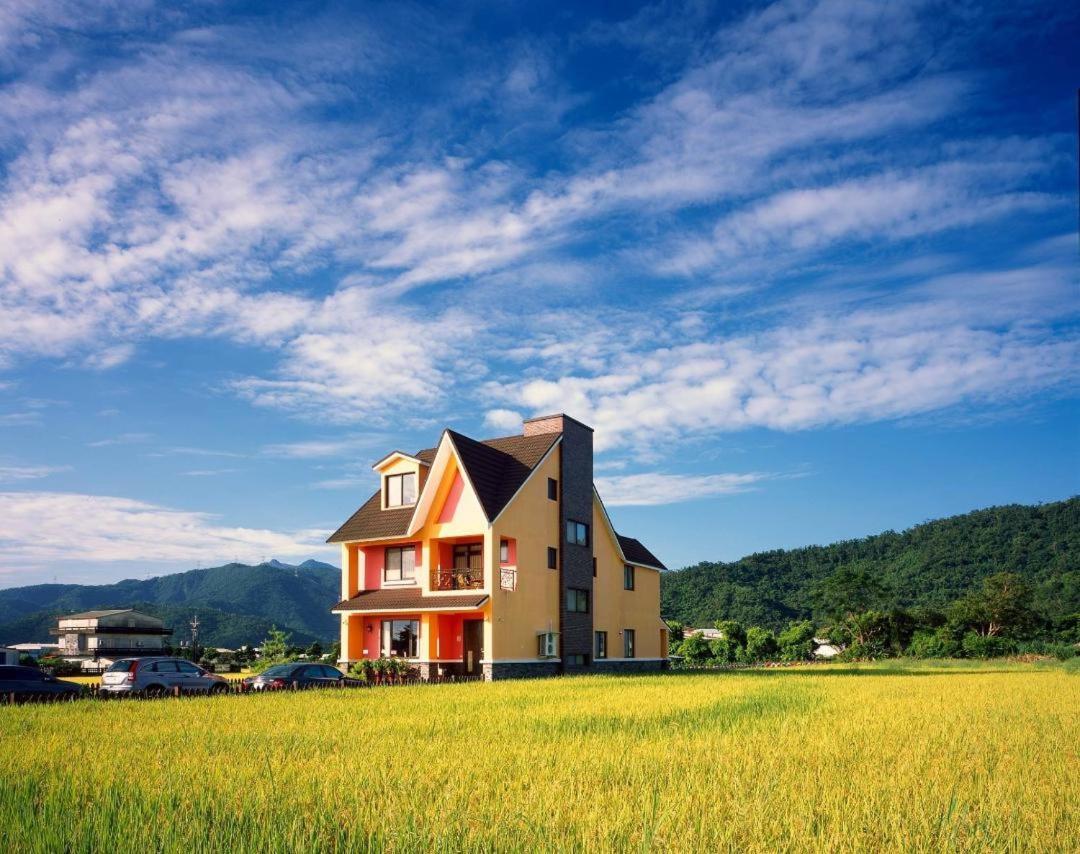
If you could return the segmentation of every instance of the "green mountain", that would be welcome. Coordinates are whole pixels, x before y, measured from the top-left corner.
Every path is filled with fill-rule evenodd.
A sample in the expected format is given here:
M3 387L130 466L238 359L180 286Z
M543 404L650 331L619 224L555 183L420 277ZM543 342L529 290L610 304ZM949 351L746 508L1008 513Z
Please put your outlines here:
M107 585L46 584L0 590L0 644L50 640L49 629L55 626L58 615L93 609L131 607L164 619L177 641L188 637L188 622L196 613L200 621L200 641L206 645L229 647L259 643L273 624L292 634L293 642L332 641L338 636L338 621L328 610L340 597L340 569L311 559L295 567L275 561L254 566L236 563L142 580L129 579Z
M864 571L879 581L886 597L881 606L941 608L978 585L985 576L1004 571L1019 573L1035 588L1034 607L1051 622L1080 611L1080 497L1034 506L1012 505L995 507L921 524L899 533L893 531L828 545L757 553L729 563L706 562L661 576L662 612L665 618L701 627L720 619L734 619L746 625L758 625L778 630L794 619L825 619L815 602L818 586L836 571L849 568Z

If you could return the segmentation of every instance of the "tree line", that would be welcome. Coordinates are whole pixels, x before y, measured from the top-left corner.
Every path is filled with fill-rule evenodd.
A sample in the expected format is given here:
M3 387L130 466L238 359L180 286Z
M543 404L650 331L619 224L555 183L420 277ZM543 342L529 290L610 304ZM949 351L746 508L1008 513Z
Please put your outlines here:
M708 641L701 633L687 632L682 622L670 621L671 651L689 665L803 661L813 659L817 638L842 648L841 659L860 660L904 656L919 658L988 658L1024 652L1069 658L1080 654L1080 613L1052 622L1037 610L1032 586L1018 573L1004 572L987 576L978 588L959 597L942 609L927 607L881 609L878 605L887 593L878 579L866 572L845 567L832 574L817 588L818 606L828 617L822 624L809 619L792 621L779 632L760 626L745 627L738 619L720 619L713 624L721 636Z
M1015 505L996 507L922 524L902 532L892 532L821 546L758 553L730 563L703 563L661 576L662 613L667 618L692 626L710 626L720 620L734 620L745 626L759 626L778 634L794 622L811 621L817 628L832 627L842 615L871 611L910 614L922 631L942 628L934 622L948 616L956 602L980 591L987 577L1002 573L1014 574L1024 582L1029 610L1034 613L1031 633L1048 641L1067 634L1080 612L1080 498L1034 506Z

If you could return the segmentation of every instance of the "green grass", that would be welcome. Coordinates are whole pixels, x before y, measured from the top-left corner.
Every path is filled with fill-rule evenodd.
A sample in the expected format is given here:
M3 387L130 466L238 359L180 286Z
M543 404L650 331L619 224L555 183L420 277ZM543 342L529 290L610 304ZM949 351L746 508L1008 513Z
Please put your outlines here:
M0 834L11 851L580 850L804 851L1076 851L1080 846L1080 679L1063 666L965 662L954 666L907 663L755 671L390 688L156 701L0 708Z

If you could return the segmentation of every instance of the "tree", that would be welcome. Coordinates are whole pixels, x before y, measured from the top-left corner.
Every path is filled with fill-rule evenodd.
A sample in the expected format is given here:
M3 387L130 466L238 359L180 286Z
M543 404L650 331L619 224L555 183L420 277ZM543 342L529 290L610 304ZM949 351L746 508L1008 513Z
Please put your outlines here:
M252 668L258 671L264 670L275 664L282 663L290 659L290 635L273 626L261 646L261 656Z
M851 642L844 652L844 657L848 659L875 658L887 656L889 651L890 623L889 615L881 611L871 610L858 614L852 615L844 622L850 633Z
M1030 605L1032 594L1030 587L1018 574L1004 572L992 575L984 579L981 591L970 593L957 600L950 609L949 615L952 622L985 637L1014 636L1023 634L1036 620Z
M709 645L701 633L696 632L691 634L683 640L679 647L679 653L688 663L695 664L699 664L708 660L712 655Z
M806 620L791 622L788 627L777 636L776 641L781 659L785 661L796 661L807 660L812 657L813 650L814 627L812 622Z
M725 663L731 663L737 661L743 648L730 639L725 637L712 640L709 643L709 647L714 658Z
M887 586L874 574L869 571L865 561L853 565L841 566L814 587L812 595L818 612L829 619L839 620L880 607L887 601L890 592Z
M672 648L677 643L683 641L685 636L683 623L679 621L669 620L667 623L669 638L669 644Z
M777 652L776 638L770 630L754 626L746 630L746 643L744 649L744 660L748 662L759 662L771 659Z
M731 642L736 647L743 647L746 643L746 632L744 628L738 621L732 620L719 620L715 622L714 627L721 633L723 638Z
M317 660L321 658L323 654L323 649L321 644L319 641L315 641L306 649L306 655L313 660Z

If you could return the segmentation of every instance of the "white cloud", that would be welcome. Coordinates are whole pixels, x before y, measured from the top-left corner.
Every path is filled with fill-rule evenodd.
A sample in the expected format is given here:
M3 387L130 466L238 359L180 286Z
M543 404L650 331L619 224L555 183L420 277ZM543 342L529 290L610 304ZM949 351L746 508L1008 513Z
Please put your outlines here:
M34 466L4 465L0 464L0 482L8 482L38 479L43 478L55 473L70 470L69 466Z
M767 473L733 473L693 475L668 474L652 472L628 475L606 476L596 478L596 486L605 504L609 506L650 506L671 504L748 491L761 481L776 477Z
M130 432L107 438L86 443L88 447L98 448L147 442L153 438L152 434L140 432Z
M1054 326L1056 321L1074 314L1067 296L1075 286L1075 275L1069 269L1046 265L978 275L938 277L868 308L842 304L834 312L814 311L814 300L795 306L786 321L749 333L726 335L717 331L685 344L664 315L635 322L652 344L605 349L597 369L564 372L564 362L553 360L548 377L534 367L531 378L514 382L493 381L485 387L492 402L508 402L531 413L564 410L595 427L597 449L631 445L645 450L664 440L758 427L789 430L899 418L965 404L1010 401L1065 389L1080 376L1080 338ZM605 318L617 340L620 328Z
M513 430L520 429L522 424L523 418L519 412L508 409L493 409L486 412L484 418L485 424L495 429L504 430Z
M339 439L309 440L287 443L280 443L267 445L262 448L262 453L269 456L299 459L311 459L329 457L338 457L346 455L354 455L357 451L371 447L373 443L372 437L348 437Z
M59 562L149 562L184 561L191 565L221 562L235 558L254 563L264 555L293 556L328 555L332 550L323 543L327 532L313 530L286 532L221 525L211 514L175 509L126 498L61 492L0 492L0 516L7 521L0 535L0 567L19 568Z

